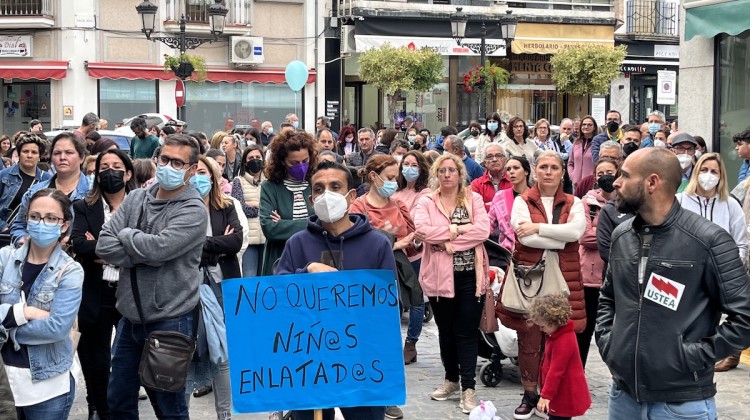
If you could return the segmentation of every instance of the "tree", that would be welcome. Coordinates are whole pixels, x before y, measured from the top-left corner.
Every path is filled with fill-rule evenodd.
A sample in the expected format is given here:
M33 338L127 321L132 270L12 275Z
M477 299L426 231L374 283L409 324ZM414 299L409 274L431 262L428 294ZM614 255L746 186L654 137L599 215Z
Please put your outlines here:
M367 83L376 87L389 96L389 117L395 113L396 94L405 91L412 90L420 92L429 90L443 80L443 60L442 56L430 49L413 50L406 47L395 47L387 43L376 49L371 49L361 54L359 59L360 71L360 78Z
M553 81L560 92L575 95L605 95L609 93L611 82L620 74L620 67L627 53L625 46L619 46L614 48L606 46L589 44L584 44L566 48L554 55L551 60Z

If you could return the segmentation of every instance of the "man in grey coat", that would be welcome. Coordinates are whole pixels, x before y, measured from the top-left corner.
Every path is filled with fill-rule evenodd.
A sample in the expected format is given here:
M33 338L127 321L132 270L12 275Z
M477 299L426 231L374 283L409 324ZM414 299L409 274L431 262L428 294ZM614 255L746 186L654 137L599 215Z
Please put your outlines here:
M202 279L199 269L203 245L207 230L207 217L195 217L205 213L205 205L198 192L188 181L197 169L199 146L195 140L184 134L174 134L166 137L158 162L157 184L148 189L138 189L130 192L120 207L103 226L97 245L97 253L104 261L120 268L116 307L122 315L113 347L112 371L108 391L108 401L112 418L138 419L139 363L146 338L152 331L176 331L194 337L194 314L199 298L199 289ZM148 389L148 393L158 417L169 415L176 419L189 419L184 390L174 393ZM131 272L135 274L144 320L139 314L131 285Z

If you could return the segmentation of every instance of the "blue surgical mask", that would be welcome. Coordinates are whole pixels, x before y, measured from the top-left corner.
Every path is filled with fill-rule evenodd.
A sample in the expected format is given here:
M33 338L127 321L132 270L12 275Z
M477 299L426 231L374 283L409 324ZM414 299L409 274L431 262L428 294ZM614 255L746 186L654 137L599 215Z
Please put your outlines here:
M32 242L42 248L46 248L56 242L61 237L61 226L57 225L49 226L45 224L41 221L27 221L27 231Z
M436 141L438 145L442 145L444 140L443 136L437 136L436 139Z
M409 142L413 144L415 142L416 136L414 135L410 135L407 137Z
M382 197L387 198L391 197L396 191L398 187L397 181L384 181L378 176L384 184L381 186L377 187L377 191Z
M649 132L652 136L656 134L657 131L661 128L661 124L659 123L649 123L648 126Z
M296 129L299 127L299 121L294 121L292 122L292 126L295 130Z
M93 174L89 175L86 175L86 177L88 181L89 189L93 188L94 181L95 179L95 175Z
M419 176L420 174L419 168L415 167L405 166L402 169L402 174L407 182L412 182L416 180Z
M498 127L498 123L496 122L490 122L488 123L487 124L487 128L488 130L493 132L497 130Z
M159 186L168 191L175 190L185 185L184 177L187 170L183 169L179 170L172 168L170 164L162 166L158 166L156 176Z
M211 189L211 181L208 175L204 175L196 174L189 179L189 182L197 189L200 194L203 199L210 193Z

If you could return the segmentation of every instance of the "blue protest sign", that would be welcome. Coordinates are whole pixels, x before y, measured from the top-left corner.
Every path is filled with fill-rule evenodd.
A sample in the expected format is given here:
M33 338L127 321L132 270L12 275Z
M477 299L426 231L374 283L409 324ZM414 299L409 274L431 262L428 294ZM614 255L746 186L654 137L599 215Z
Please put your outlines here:
M398 286L392 270L353 270L337 272L260 277L226 280L222 283L229 352L230 378L234 410L239 413L342 407L401 405L406 402L405 375L401 343Z

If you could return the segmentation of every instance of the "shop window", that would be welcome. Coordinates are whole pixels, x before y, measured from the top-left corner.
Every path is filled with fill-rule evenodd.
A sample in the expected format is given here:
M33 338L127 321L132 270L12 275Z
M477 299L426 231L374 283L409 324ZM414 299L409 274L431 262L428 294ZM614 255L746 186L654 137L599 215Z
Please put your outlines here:
M158 81L136 80L121 80L99 79L99 116L110 121L110 126L113 128L115 123L139 114L158 112L158 103L157 99Z
M720 92L719 123L718 131L719 145L729 175L730 187L734 187L737 182L737 176L741 162L734 150L732 139L733 135L742 131L750 129L750 124L747 119L750 113L750 80L747 75L747 70L750 66L750 31L746 31L736 36L731 36L724 34L718 35L719 52L720 56L719 65L719 75L717 81ZM690 134L707 137L710 127L706 127L704 132L698 132Z

